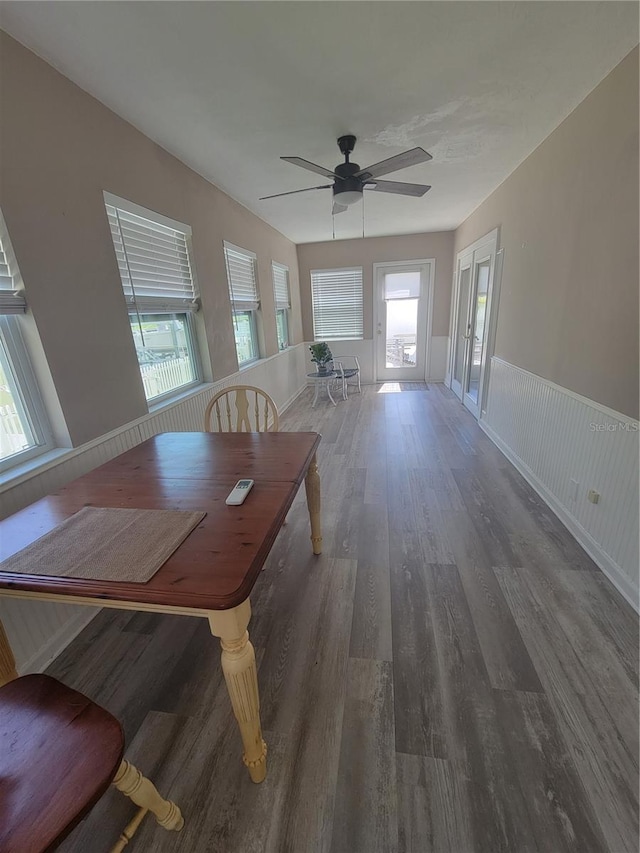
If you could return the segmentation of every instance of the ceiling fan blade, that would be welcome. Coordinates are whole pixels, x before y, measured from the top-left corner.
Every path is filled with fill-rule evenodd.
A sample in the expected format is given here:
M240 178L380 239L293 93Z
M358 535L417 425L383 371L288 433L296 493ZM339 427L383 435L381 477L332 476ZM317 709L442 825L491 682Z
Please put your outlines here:
M281 157L280 159L298 166L305 169L327 177L331 177L341 179L339 175L330 170L299 157Z
M323 185L315 187L306 188L294 191L285 192L272 195L266 197L262 197L258 200L264 200L284 196L319 189L331 188L334 186L331 184L327 185Z
M374 191L390 193L418 197L425 195L427 191L431 189L430 185L415 184L403 182L385 181L380 181L376 180L364 185Z
M347 206L340 203L336 201L334 201L332 209L332 214L334 215L343 212L347 210Z
M386 174L431 160L432 156L422 148L416 147L363 169L356 173L358 177L366 175L374 178L378 176Z

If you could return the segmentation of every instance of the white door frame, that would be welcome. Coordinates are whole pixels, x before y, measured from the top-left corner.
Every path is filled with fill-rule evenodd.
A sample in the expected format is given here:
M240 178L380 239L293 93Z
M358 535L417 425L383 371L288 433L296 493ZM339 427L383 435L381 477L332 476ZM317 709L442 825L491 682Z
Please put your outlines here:
M373 376L374 382L378 381L378 323L381 322L379 307L381 301L380 294L379 269L393 267L409 267L419 265L426 265L426 292L421 295L421 301L425 299L426 315L424 323L425 333L425 350L424 373L419 381L425 381L430 374L432 335L435 268L435 258L381 262L373 263Z
M476 272L478 264L490 258L490 267L487 300L484 343L482 352L477 404L465 393L470 367L470 341L465 342L465 361L462 382L462 402L478 420L484 413L484 406L488 384L491 359L494 353L497 312L500 282L495 270L502 265L497 263L499 257L502 262L502 250L498 251L499 227L495 229L457 253L451 308L450 335L450 346L448 370L449 387L454 390L455 355L457 342L460 281L460 271L471 260L470 296L469 311L473 311L475 306L473 300L477 281Z

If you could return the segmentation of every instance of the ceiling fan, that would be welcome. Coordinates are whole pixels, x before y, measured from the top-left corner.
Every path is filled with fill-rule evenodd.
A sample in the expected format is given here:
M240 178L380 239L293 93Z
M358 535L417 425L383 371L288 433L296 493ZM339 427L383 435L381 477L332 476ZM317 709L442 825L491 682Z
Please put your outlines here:
M327 169L299 157L281 157L280 159L335 180L333 183L263 197L259 200L269 199L307 191L331 188L333 192L333 214L345 211L347 207L361 199L365 188L376 191L418 197L422 196L432 187L428 185L390 181L380 181L377 177L411 166L431 160L432 156L419 146L362 169L358 164L350 162L349 158L355 146L356 140L355 135L344 135L338 138L337 143L346 161L337 165L334 170Z

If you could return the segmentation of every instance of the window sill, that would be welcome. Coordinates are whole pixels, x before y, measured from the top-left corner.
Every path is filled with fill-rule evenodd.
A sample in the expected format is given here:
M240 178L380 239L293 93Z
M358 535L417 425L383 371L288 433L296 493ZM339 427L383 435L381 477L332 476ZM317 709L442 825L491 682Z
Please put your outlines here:
M33 457L27 461L12 467L0 473L0 493L8 490L23 481L30 478L36 472L43 471L55 464L64 456L73 452L73 448L57 448L52 450L46 451Z
M41 474L65 460L81 454L100 444L125 429L129 429L145 421L152 415L176 405L191 397L196 395L209 388L213 387L212 383L203 382L191 385L180 393L149 407L149 413L136 420L117 428L111 432L99 436L84 444L68 448L57 448L38 455L25 462L0 473L0 494L19 485L23 482Z
M278 352L268 356L255 359L249 362L245 362L240 366L238 368L238 374L248 369L275 359L282 355L290 352L302 344L291 344L284 349L278 351Z
M167 399L163 399L154 404L148 404L148 413L134 421L124 424L112 431L99 436L82 445L76 447L56 448L42 453L1 473L0 474L0 494L42 473L65 460L81 454L98 445L124 430L132 428L146 421L149 417L179 404L189 398L197 395L208 389L214 389L220 380L213 379L213 382L200 382L189 386ZM238 373L276 358L302 345L293 343L287 349L270 356L252 361L239 368Z
M176 390L176 393L169 395L165 395L160 399L155 402L148 400L148 408L149 414L154 414L160 411L184 400L205 389L211 383L201 382L195 382Z

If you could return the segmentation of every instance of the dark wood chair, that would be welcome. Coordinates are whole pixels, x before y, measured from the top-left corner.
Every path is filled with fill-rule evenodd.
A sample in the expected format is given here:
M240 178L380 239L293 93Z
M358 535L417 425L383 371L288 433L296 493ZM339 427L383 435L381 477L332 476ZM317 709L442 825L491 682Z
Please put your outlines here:
M5 853L41 853L55 849L107 790L112 783L141 808L123 832L111 853L123 850L139 826L147 811L152 811L161 825L168 829L180 830L184 824L180 811L175 804L162 798L151 782L123 758L124 736L120 723L109 713L82 694L45 675L28 675L7 682L0 689L0 852Z

